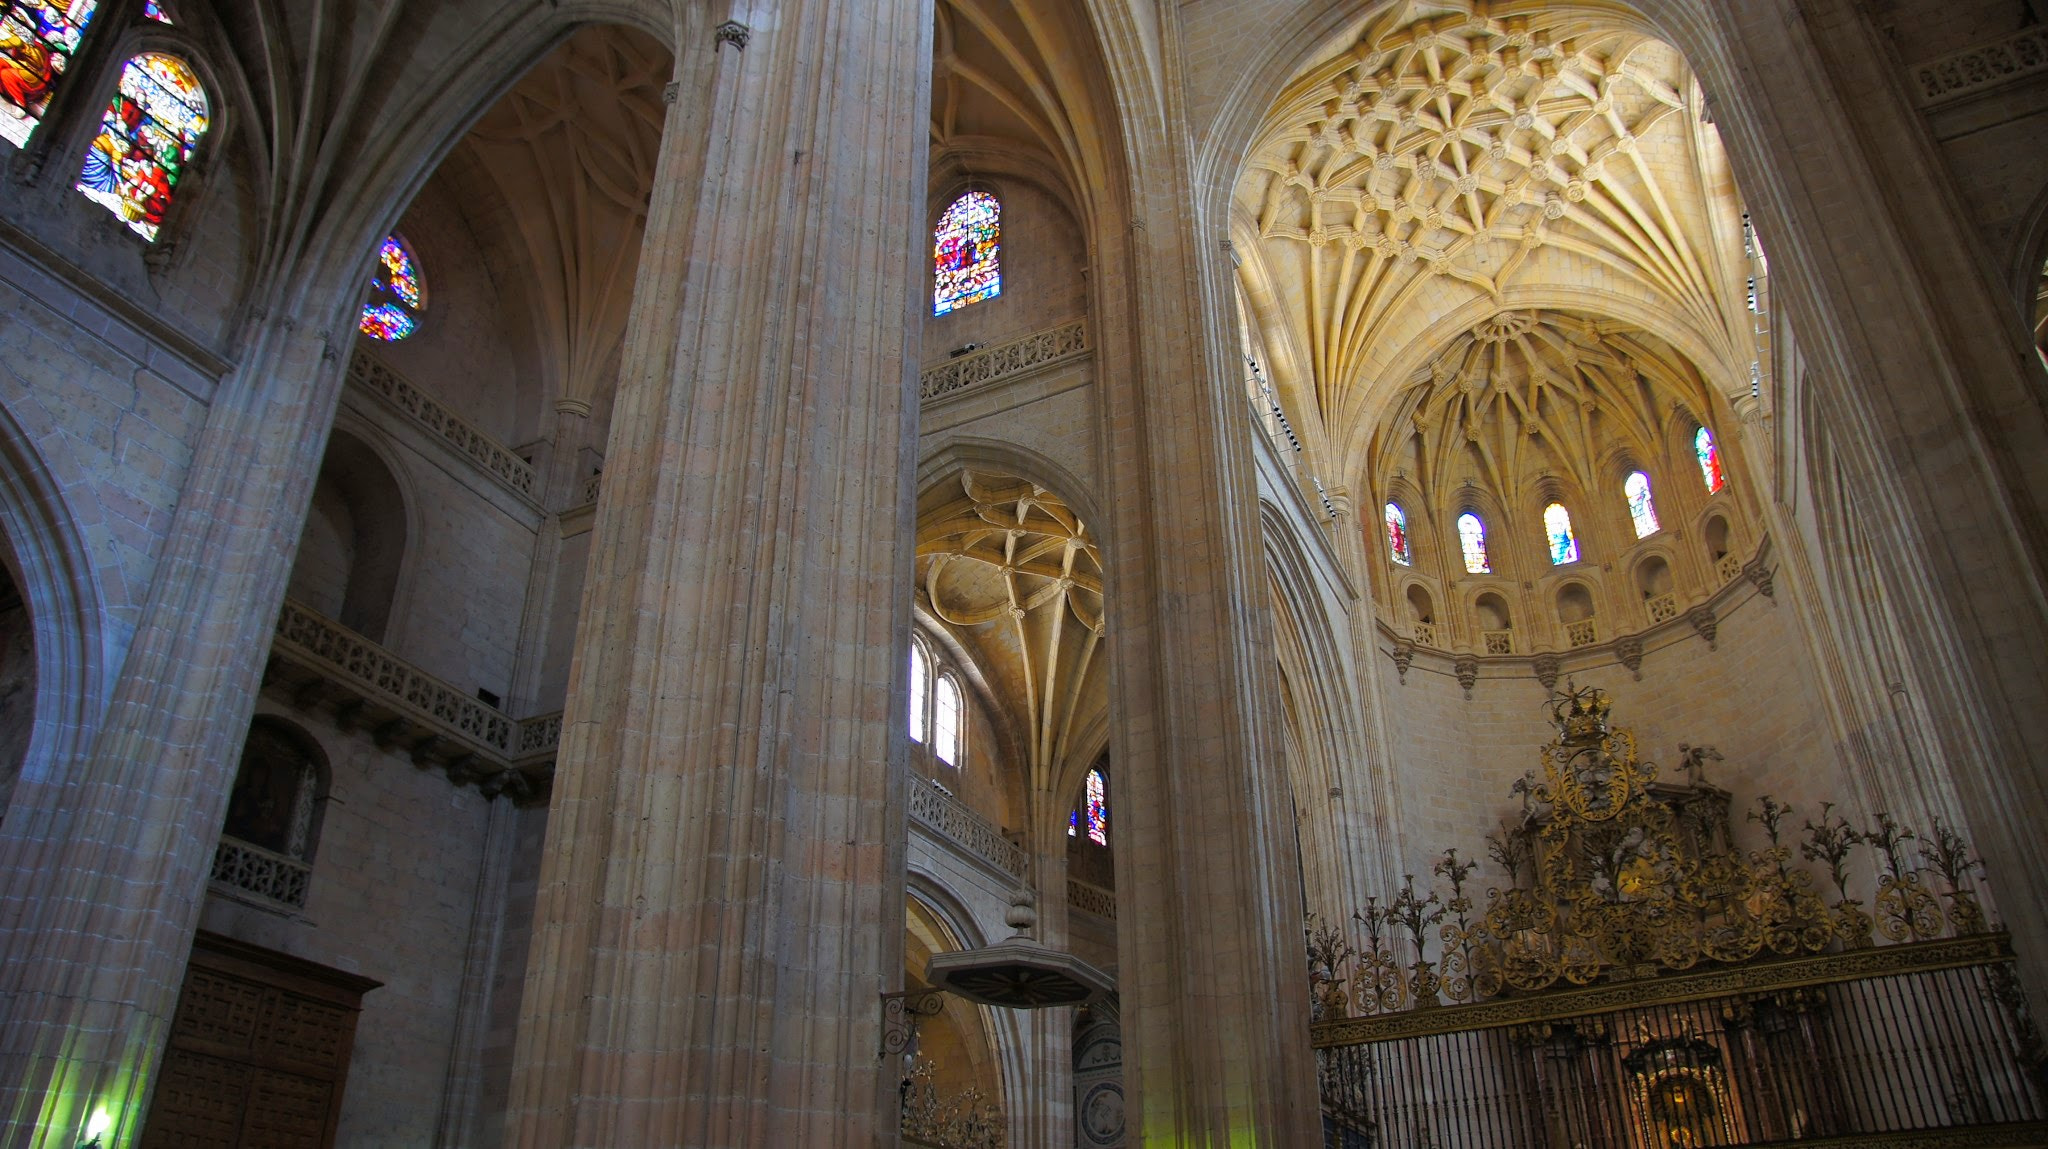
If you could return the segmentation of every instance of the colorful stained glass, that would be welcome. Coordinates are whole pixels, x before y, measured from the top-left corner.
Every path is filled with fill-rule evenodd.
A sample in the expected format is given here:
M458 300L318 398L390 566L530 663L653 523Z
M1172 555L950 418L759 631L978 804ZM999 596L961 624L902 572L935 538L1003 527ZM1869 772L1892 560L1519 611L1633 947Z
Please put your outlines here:
M1660 526L1652 498L1650 483L1645 473L1636 470L1625 479L1624 491L1636 536L1642 538L1656 532Z
M1000 251L1000 204L992 194L972 190L959 197L942 215L934 232L934 316L941 315L976 302L997 297L1001 292Z
M1107 846L1108 818L1105 777L1099 769L1090 769L1086 779L1086 799L1083 811L1087 836L1097 845Z
M419 313L424 310L424 285L418 262L402 239L395 233L386 237L380 246L379 257L372 279L369 298L363 308L358 328L365 334L390 343L404 338L415 330Z
M104 114L99 133L89 146L77 189L110 210L146 239L154 239L172 200L172 192L209 124L207 96L197 77L184 61L169 55L148 53L131 58L123 67L117 93Z
M1719 492L1725 484L1725 476L1721 459L1711 433L1703 425L1696 433L1694 441L1695 451L1707 489L1710 494Z
M95 12L98 0L0 0L0 136L18 147L26 145L42 117Z
M168 25L174 23L164 10L159 0L145 0L144 7L144 15L149 19Z
M1466 512L1458 518L1457 523L1465 569L1472 574L1490 573L1484 526L1476 514Z
M1412 565L1412 559L1404 512L1396 503L1388 502L1384 509L1384 519L1391 559L1400 565Z
M1560 565L1577 562L1580 557L1568 510L1560 504L1552 503L1546 507L1543 518L1552 565Z

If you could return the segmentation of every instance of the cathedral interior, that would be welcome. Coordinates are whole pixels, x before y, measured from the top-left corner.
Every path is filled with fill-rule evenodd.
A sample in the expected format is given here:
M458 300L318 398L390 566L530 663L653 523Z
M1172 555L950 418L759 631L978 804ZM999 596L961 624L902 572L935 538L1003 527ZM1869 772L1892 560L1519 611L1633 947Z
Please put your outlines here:
M0 0L0 1149L656 1149L662 1147L1649 1149L1768 1145L2048 1147L2048 674L2048 0Z

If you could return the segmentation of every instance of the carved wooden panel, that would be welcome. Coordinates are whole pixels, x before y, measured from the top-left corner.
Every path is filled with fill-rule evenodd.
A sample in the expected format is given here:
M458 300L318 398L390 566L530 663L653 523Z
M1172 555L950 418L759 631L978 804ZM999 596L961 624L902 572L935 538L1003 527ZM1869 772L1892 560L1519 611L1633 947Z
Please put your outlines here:
M362 994L377 986L377 982L203 932L196 939L149 1116L141 1140L142 1149L328 1149L332 1146Z

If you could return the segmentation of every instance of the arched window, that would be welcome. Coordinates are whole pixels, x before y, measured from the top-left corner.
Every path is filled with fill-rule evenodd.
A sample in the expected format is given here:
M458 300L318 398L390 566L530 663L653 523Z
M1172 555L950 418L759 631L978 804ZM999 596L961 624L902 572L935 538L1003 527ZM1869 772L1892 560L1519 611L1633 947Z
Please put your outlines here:
M274 718L258 715L249 729L223 825L212 880L282 904L303 908L318 829L324 764L317 744L300 729Z
M1726 483L1721 459L1712 435L1703 425L1698 429L1694 438L1695 451L1707 490L1711 494L1719 492Z
M165 11L159 0L145 0L144 7L144 15L149 19L168 25L174 23Z
M39 0L35 2L0 2L0 137L24 147L39 124L95 13L98 0Z
M961 692L956 680L950 673L938 678L935 696L933 734L932 744L937 758L948 765L958 767L961 759L963 720L963 704Z
M1001 295L1000 246L1000 204L994 196L982 191L968 191L953 202L940 219L934 231L934 316L943 315L967 305Z
M1560 565L1577 562L1580 557L1568 510L1559 503L1551 503L1545 509L1543 518L1552 565Z
M173 191L209 125L207 97L196 75L183 60L165 54L147 53L132 58L123 66L117 92L104 113L99 132L87 150L77 189L115 214L146 239L154 240L169 208Z
M1490 573L1484 525L1476 514L1467 512L1458 517L1457 525L1465 568L1471 574Z
M1089 771L1086 777L1083 805L1070 818L1070 837L1084 826L1087 837L1097 845L1107 846L1108 816L1105 774L1098 768Z
M1412 565L1412 556L1404 511L1396 504L1389 501L1383 510L1388 543L1392 560L1400 565Z
M927 658L921 645L913 640L910 650L910 675L908 717L908 733L913 740L922 743L926 741L926 699L930 686L929 668Z
M383 239L371 284L369 297L362 309L359 326L362 333L386 342L395 342L411 334L416 329L418 316L424 310L425 288L418 261L401 237L394 233Z
M1624 492L1637 538L1646 537L1660 529L1651 494L1650 483L1645 473L1636 470L1625 479Z

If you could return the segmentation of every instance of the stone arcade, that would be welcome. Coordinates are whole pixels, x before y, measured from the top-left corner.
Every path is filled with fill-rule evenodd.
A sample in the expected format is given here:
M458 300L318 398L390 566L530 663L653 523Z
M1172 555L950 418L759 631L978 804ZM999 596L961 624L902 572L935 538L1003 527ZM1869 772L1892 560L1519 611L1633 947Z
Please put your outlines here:
M2048 317L2048 1L1957 0L0 0L0 1148L235 1147L1339 1146L2048 1145L2047 1053L2028 1006L2048 1007Z

